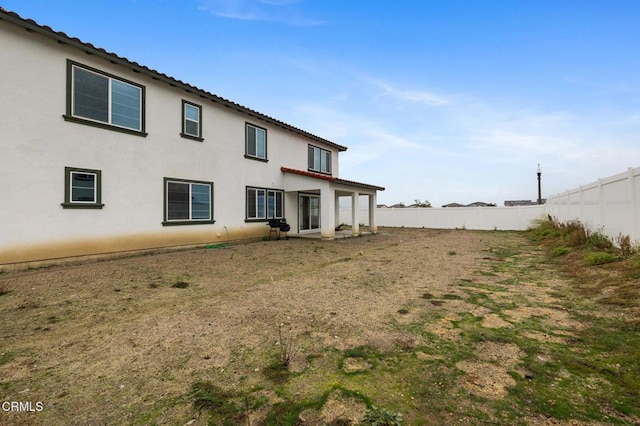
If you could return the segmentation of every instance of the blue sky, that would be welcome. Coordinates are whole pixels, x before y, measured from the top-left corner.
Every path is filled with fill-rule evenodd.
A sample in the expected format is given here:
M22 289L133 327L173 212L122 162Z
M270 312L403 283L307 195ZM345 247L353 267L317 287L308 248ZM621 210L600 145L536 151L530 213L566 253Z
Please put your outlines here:
M415 199L428 200L435 206L453 202L488 201L501 205L505 199L535 199L537 195L536 166L541 163L544 197L640 166L640 0L416 0L394 1L354 0L116 0L102 1L0 0L1 7L107 50L350 148L340 157L340 177L387 187L378 197L378 203L412 203Z

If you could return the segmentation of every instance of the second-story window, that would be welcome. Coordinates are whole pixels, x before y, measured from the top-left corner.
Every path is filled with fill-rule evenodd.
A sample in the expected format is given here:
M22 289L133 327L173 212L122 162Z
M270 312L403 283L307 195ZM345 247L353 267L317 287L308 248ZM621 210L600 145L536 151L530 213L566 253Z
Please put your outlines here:
M181 136L202 141L202 121L201 117L202 113L202 108L201 106L182 100L182 131Z
M245 157L262 160L267 160L267 148L266 129L247 123L246 126L246 136Z
M69 61L69 84L67 112L66 119L113 129L121 129L129 132L144 133L144 87L134 83L88 67Z
M315 146L309 145L308 152L308 170L327 174L331 174L331 152L329 151Z

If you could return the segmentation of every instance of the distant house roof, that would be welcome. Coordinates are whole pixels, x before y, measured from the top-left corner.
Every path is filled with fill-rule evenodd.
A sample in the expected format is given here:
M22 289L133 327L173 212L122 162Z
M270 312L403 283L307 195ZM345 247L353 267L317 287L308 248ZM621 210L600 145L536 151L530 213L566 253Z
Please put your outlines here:
M505 201L504 202L504 206L527 206L536 204L537 203L531 200L507 200Z
M386 188L370 184L353 181L339 178L329 175L301 170L284 167L281 167L281 171L285 173L289 173L315 178L320 179L352 186L357 186L368 189L371 189L379 191L384 191Z
M497 205L494 203L489 203L477 201L477 202L472 203L465 205L456 202L447 204L442 206L443 207L494 207Z
M537 201L527 200L507 200L505 201L504 202L504 206L510 207L513 206L525 206L538 205ZM546 203L546 199L542 199L542 204Z
M385 204L377 204L377 206L375 207L380 208L387 208L389 207Z
M489 203L477 201L478 202L471 203L465 206L468 207L494 207L497 205L494 203Z
M302 136L317 142L323 143L340 151L346 151L347 147L340 145L268 116L197 87L125 58L97 47L92 44L84 42L77 38L68 36L65 32L54 31L51 27L41 25L31 19L24 19L14 12L7 11L0 6L0 18L20 26L29 31L35 32L55 40L60 44L72 46L107 60L114 64L118 64L133 70L134 72L144 74L155 80L164 82L171 86L179 88L226 107Z

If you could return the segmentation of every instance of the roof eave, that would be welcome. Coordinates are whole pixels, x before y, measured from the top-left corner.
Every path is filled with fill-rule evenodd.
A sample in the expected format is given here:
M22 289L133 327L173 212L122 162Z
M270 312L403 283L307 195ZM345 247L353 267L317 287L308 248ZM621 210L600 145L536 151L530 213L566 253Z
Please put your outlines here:
M335 182L351 186L355 186L360 187L371 190L381 191L385 191L385 187L378 186L376 185L359 182L352 181L338 178Z
M318 173L295 169L290 168L282 166L280 170L284 173L289 173L317 179L331 181L329 182L345 185L359 187L371 190L382 191L386 188L378 186L339 178L330 175L326 175Z
M30 32L35 32L53 39L62 44L66 44L84 51L88 54L96 55L113 63L127 67L138 73L144 74L154 79L195 94L245 114L251 116L309 139L328 145L340 151L346 151L347 147L330 141L278 120L199 88L124 58L76 38L72 38L63 32L56 32L50 27L37 24L34 20L21 18L17 13L8 11L0 6L0 18L24 28Z

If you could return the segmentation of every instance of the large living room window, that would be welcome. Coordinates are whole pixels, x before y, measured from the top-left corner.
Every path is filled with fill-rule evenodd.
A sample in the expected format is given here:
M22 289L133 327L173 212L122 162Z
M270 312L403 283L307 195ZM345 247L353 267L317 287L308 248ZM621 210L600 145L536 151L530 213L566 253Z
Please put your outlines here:
M308 150L308 170L327 174L331 174L331 152L327 150L311 145L309 145Z
M144 87L140 85L68 60L68 81L67 114L64 119L91 125L144 135Z
M63 208L92 209L100 209L105 205L101 203L101 170L75 168L73 167L65 167L65 198L62 204Z
M163 225L178 225L208 223L214 223L212 211L213 182L192 181L180 179L164 178L164 188L165 210Z
M265 161L267 160L267 148L266 129L247 123L246 124L246 142L245 157Z
M280 219L284 217L284 191L264 188L247 187L246 192L247 203L246 206L246 218L248 221L257 220Z

